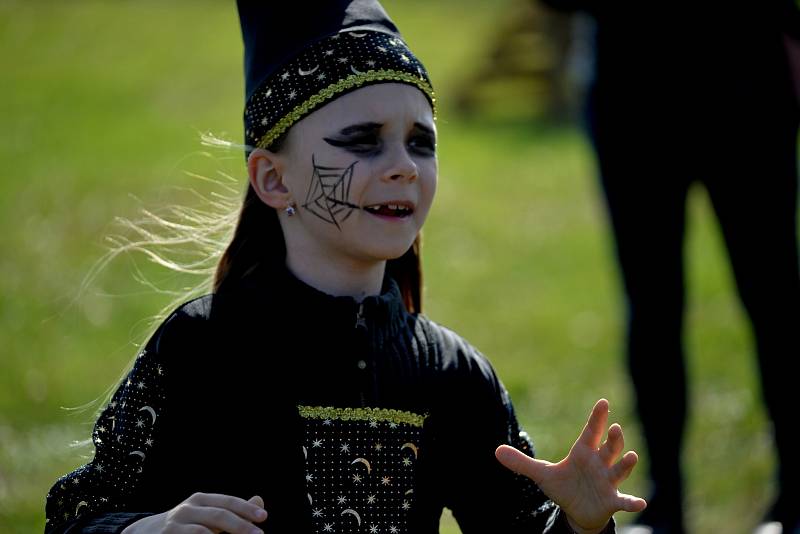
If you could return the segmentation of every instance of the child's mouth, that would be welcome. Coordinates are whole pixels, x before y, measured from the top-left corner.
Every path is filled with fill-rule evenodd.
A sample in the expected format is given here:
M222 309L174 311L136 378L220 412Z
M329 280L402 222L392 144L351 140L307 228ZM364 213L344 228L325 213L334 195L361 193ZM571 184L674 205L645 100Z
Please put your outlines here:
M364 207L364 210L371 214L386 217L404 218L410 216L414 211L413 206L408 203L399 203L389 202L391 203L380 204L376 204Z

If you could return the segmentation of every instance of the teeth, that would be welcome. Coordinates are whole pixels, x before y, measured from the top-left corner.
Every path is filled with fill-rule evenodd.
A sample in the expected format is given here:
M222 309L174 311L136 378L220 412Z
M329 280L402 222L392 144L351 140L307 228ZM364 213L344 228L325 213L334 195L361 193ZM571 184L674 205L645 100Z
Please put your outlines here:
M365 209L372 211L378 211L384 206L390 210L395 211L410 211L409 207L403 205L391 204L385 205L380 205L366 206Z

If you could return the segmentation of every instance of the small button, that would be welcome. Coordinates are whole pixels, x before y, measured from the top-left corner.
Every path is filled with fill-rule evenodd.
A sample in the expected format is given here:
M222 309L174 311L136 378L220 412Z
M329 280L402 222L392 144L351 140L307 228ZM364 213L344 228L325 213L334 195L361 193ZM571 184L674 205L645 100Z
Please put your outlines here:
M363 360L359 360L357 363L357 367L361 370L362 370L366 369L367 365L367 363Z

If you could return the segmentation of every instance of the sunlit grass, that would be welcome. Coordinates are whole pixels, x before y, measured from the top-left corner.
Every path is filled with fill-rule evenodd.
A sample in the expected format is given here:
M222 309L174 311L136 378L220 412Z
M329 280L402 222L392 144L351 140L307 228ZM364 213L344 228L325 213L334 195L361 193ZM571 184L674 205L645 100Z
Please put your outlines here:
M8 2L0 3L0 58L4 67L0 95L0 342L0 531L14 533L42 531L44 495L55 478L82 463L87 452L68 447L73 440L88 438L92 409L77 413L61 410L99 399L118 377L149 330L148 319L170 300L133 282L134 264L159 286L178 288L195 282L184 278L175 279L130 257L113 262L80 296L76 289L104 251L103 237L119 230L111 223L117 215L135 218L138 209L195 201L181 187L207 192L214 187L185 175L184 170L212 177L221 169L244 180L241 153L203 152L197 132L209 130L238 142L241 135L241 44L233 4L212 2ZM515 401L519 417L534 438L540 456L554 460L565 454L596 398L604 395L612 402L612 417L625 425L629 446L644 452L621 355L622 301L590 152L581 133L573 128L542 125L523 115L514 119L460 118L448 104L465 71L480 61L481 40L502 4L395 0L385 3L414 49L430 69L440 97L440 189L425 235L426 309L432 318L459 331L492 359ZM690 519L697 532L745 532L755 522L770 495L771 444L756 383L749 336L706 199L699 189L691 196L688 259L690 294L687 321L693 408L686 453ZM624 487L630 492L646 492L640 470ZM451 519L443 519L443 533L458 532Z

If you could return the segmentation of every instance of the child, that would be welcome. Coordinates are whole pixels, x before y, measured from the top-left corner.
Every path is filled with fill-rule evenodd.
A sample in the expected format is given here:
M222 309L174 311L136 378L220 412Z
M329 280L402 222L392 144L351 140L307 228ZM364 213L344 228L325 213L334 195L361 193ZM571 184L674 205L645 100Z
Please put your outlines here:
M645 501L616 491L637 461L633 452L616 461L624 445L619 425L611 425L607 442L600 444L608 413L607 401L600 400L569 456L557 465L533 459L530 439L519 429L509 397L486 359L458 335L421 316L421 274L418 236L436 191L437 167L433 92L426 71L403 42L393 24L376 0L331 1L274 5L239 0L239 11L245 44L247 99L245 110L249 184L234 237L220 261L212 293L181 306L155 332L94 426L95 459L57 481L48 495L46 532L188 532L249 534L258 532L437 533L443 507L451 508L463 532L613 532L612 514L618 510L639 511Z

